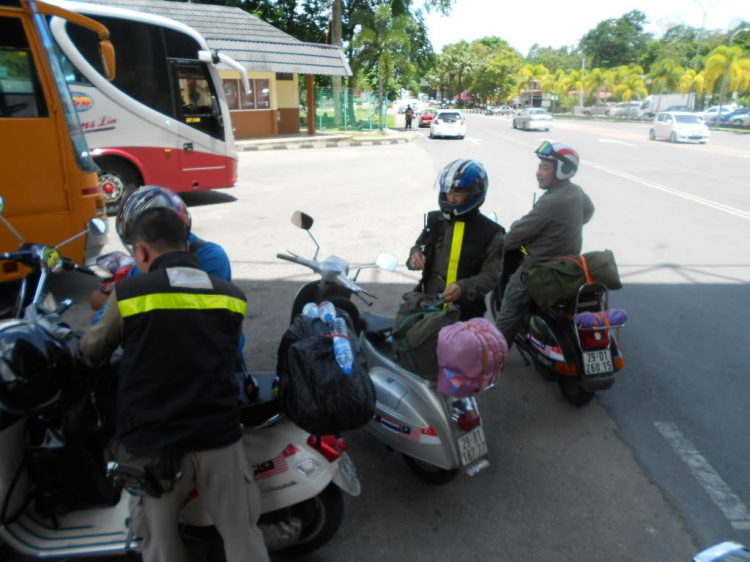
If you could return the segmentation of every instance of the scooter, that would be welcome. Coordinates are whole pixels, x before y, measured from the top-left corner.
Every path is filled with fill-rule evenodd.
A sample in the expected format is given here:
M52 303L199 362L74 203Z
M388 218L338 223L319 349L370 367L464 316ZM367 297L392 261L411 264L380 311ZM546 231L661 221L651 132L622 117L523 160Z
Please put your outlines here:
M310 231L314 218L298 211L293 214L292 224L307 231L317 248L313 259L308 259L297 255L277 254L277 258L305 266L320 275L320 280L305 284L298 292L292 304L291 321L299 314L306 303L329 301L351 315L368 362L369 374L376 388L377 401L375 415L367 426L368 431L394 451L401 453L408 466L422 480L432 484L443 484L452 480L461 472L472 475L489 466L488 453L477 402L474 397L460 399L438 393L435 383L402 368L393 360L391 334L394 328L394 319L368 312L360 313L351 299L355 295L370 307L374 302L367 299L375 297L355 283L362 269L377 267L393 271L399 261L392 255L381 253L374 264L362 266L353 277L349 278L349 264L340 257L332 256L323 261L316 260L320 247Z
M564 398L573 406L582 407L591 402L597 392L609 389L615 383L615 373L624 367L624 358L620 349L620 330L625 323L603 321L609 310L609 296L607 287L601 283L582 284L574 298L560 306L543 310L533 303L523 326L516 335L514 341L527 368L532 364L544 379L551 382L557 382ZM490 307L494 320L499 314L505 287L510 277L520 266L523 259L523 250L512 250L505 253L502 279L498 287L491 293ZM583 326L576 323L577 314L589 312L599 315L602 321L594 326Z
M19 302L32 295L22 317L0 321L0 363L5 367L0 382L0 542L26 556L37 558L61 558L90 555L120 555L140 549L141 539L129 528L128 491L119 486L117 480L109 477L114 466L105 462L104 450L112 437L112 410L106 382L112 370L88 374L72 363L78 339L60 317L73 303L68 299L57 306L45 289L50 275L66 267L91 274L95 272L70 263L66 264L57 247L25 243L3 216L4 202L0 196L0 218L21 241L20 250L0 254L0 261L18 261L32 270L20 287ZM327 542L337 531L343 519L342 490L354 496L361 492L355 468L345 451L345 440L326 435L317 440L290 422L281 413L275 390L275 374L253 375L258 387L253 401L241 409L244 449L261 491L262 514L259 523L269 550L278 555L299 555L313 551ZM212 522L197 493L190 494L181 514L185 538L211 536ZM52 366L29 362L28 344L23 335L30 331L41 333L58 358ZM89 225L89 232L106 233L106 222L93 218ZM52 375L41 379L41 366ZM36 287L31 287L27 280L36 279Z

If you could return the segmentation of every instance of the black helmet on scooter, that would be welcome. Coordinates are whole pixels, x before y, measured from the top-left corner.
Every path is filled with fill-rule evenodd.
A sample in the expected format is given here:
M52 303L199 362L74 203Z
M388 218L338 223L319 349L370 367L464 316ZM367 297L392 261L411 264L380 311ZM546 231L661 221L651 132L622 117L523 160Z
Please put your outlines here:
M23 320L15 320L3 323L0 327L0 410L16 415L24 415L42 410L56 403L59 398L63 388L69 381L73 371L73 361L71 353L64 343L57 339L39 325Z
M132 244L131 238L133 224L144 211L151 208L164 207L174 210L181 218L186 228L185 238L187 239L191 230L191 217L186 205L179 195L171 189L159 186L143 186L130 195L121 208L116 221L116 230L123 244L128 247Z
M477 211L484 201L489 187L489 181L487 173L483 165L475 160L467 159L459 159L448 164L438 175L435 182L435 188L439 190L439 206L444 217L449 220L462 218L469 214ZM465 192L468 196L460 203L451 203L447 197L449 192Z

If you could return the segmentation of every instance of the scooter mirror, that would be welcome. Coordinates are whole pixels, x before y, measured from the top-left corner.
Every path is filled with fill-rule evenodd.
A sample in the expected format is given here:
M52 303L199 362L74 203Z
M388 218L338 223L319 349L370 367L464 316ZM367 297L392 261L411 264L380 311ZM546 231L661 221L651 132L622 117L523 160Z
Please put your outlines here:
M384 253L380 253L376 260L376 265L381 268L390 271L392 271L396 269L398 262L398 258L392 254Z
M88 230L90 234L97 235L101 235L106 233L108 229L108 224L103 219L99 218L92 218L88 224Z
M299 228L306 230L310 230L313 225L314 221L312 217L300 211L295 211L292 217L292 223Z
M5 209L5 204L4 199L1 195L0 198L0 214L3 214Z

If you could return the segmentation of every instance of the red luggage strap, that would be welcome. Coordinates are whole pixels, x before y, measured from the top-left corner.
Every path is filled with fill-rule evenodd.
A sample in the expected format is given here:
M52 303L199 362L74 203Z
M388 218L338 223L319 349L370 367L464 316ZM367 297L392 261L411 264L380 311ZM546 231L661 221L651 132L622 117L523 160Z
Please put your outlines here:
M595 283L595 281L588 270L588 266L585 258L583 255L579 255L581 261L579 261L572 257L568 256L561 256L562 259L566 259L571 261L580 267L583 271L586 279L586 284L591 285Z

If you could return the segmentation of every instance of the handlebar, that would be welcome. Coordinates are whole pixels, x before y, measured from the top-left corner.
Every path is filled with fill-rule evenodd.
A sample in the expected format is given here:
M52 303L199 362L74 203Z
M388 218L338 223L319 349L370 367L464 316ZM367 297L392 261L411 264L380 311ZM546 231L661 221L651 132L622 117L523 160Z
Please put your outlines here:
M72 261L68 258L63 258L63 268L67 270L72 270L80 272L88 275L97 276L97 273L93 270L87 267L79 265Z
M276 258L292 262L296 262L297 258L294 256L286 254L278 253L277 252Z

